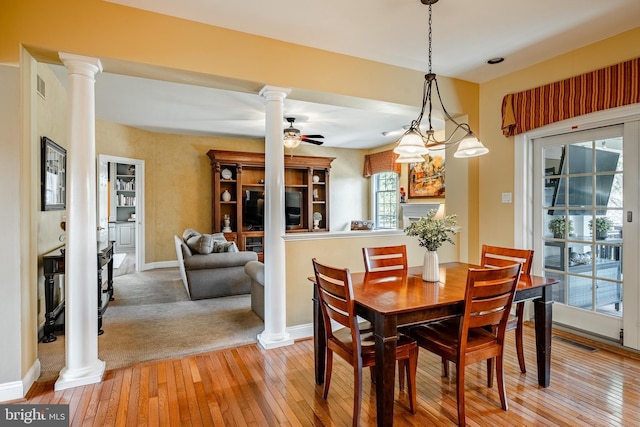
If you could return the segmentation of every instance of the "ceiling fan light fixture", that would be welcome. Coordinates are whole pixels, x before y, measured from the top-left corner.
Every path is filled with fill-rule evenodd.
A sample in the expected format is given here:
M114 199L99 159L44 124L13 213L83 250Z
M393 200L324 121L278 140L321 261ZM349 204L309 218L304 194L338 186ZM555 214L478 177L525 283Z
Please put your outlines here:
M301 143L301 139L300 135L293 132L289 132L285 131L283 141L285 147L291 149L296 148Z
M293 127L293 124L296 118L287 117L286 119L289 123L289 127L284 129L283 143L286 148L292 149L297 147L301 142L302 138L299 130Z
M488 153L489 151L478 139L472 132L468 132L466 136L462 140L459 144L457 150L454 154L454 157L459 158L467 158L480 156Z
M425 76L421 111L417 119L412 122L411 127L399 140L394 152L400 155L396 162L401 163L414 162L407 159L416 159L413 155L419 153L423 155L429 153L429 148L440 149L460 145L453 157L460 158L476 157L485 154L489 151L476 137L467 123L459 123L448 113L441 99L436 74L432 72L432 6L439 0L420 0L422 4L428 5L429 9L428 16L428 72ZM432 124L433 105L432 90L435 86L435 100L440 104L445 120L448 120L456 126L449 137L442 141L436 139ZM423 135L420 130L421 122L425 113L428 125L427 131ZM459 129L465 131L465 136L459 139L453 139Z

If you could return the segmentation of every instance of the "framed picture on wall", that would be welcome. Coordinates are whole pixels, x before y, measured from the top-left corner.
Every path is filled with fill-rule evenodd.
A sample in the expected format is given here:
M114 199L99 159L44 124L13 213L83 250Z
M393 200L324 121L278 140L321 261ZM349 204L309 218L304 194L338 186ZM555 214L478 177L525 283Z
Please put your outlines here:
M434 197L441 198L445 197L445 150L434 150L424 156L424 162L420 163L409 163L409 187L408 198L423 198Z
M41 210L45 211L54 210L62 210L66 209L66 150L44 135L41 139Z

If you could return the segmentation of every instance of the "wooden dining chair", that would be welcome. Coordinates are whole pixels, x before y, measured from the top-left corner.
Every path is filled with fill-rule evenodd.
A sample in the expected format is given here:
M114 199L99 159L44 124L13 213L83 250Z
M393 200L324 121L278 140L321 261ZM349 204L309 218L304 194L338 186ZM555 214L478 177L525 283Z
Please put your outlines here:
M363 382L362 367L375 366L375 344L372 332L361 333L359 328L355 312L355 304L350 273L347 268L337 268L321 264L314 257L313 262L317 292L321 309L326 337L326 362L323 397L327 398L332 376L333 354L335 353L352 365L354 370L354 387L353 426L358 426L360 418ZM402 370L401 375L406 371L409 378L408 390L410 411L415 414L417 408L416 391L416 379L418 348L415 341L405 336L401 336L397 342L396 360L401 361ZM335 330L332 326L332 320L343 327Z
M486 245L482 245L481 264L484 267L503 267L517 262L522 264L522 274L530 274L534 252L533 250L509 248ZM518 360L521 372L526 374L526 369L523 344L523 329L524 301L516 304L515 314L510 316L506 329L508 331L515 330L516 347ZM487 367L489 372L492 370L490 360Z
M399 245L395 246L375 247L362 248L366 273L367 272L382 271L398 269L407 269L407 260L406 245Z
M456 376L458 421L460 426L466 425L464 392L465 386L465 369L467 365L490 359L495 359L497 378L502 410L508 409L504 377L504 366L503 359L505 330L518 281L521 268L519 263L507 267L479 269L469 269L467 279L464 302L464 311L462 316L417 326L409 329L410 336L416 340L419 346L440 356L446 365L450 361L456 364Z

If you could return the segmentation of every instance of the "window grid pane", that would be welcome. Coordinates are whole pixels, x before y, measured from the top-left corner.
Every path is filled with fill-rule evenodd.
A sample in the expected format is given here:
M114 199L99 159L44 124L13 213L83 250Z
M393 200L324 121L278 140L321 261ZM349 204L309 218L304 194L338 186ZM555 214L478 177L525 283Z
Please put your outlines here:
M378 229L397 229L397 217L398 207L397 203L398 185L398 174L390 172L382 172L374 175L375 179L374 183L375 187L375 219L376 223L375 227Z

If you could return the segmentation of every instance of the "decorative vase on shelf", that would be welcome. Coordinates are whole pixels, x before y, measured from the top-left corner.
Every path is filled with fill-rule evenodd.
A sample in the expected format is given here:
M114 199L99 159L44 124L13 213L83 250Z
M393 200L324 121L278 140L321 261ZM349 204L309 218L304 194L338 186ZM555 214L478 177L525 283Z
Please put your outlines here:
M226 202L230 201L231 199L231 195L228 190L225 190L222 194L222 200Z
M228 233L226 232L232 232L230 225L230 219L229 215L225 215L224 219L222 232Z
M424 281L435 282L439 280L439 267L438 256L437 251L426 251L424 257L423 269L422 278Z

